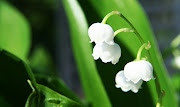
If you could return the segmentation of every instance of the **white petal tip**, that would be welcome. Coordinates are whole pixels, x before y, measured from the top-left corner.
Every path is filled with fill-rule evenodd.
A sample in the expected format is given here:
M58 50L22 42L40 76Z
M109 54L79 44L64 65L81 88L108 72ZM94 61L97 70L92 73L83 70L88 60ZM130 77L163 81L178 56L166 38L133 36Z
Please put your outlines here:
M120 86L116 84L115 85L116 88L120 88Z
M113 61L112 59L112 64L114 64L114 65L118 63L119 61L120 60L117 61Z
M114 65L117 63L112 63Z
M131 92L138 93L138 89L137 91L133 91Z

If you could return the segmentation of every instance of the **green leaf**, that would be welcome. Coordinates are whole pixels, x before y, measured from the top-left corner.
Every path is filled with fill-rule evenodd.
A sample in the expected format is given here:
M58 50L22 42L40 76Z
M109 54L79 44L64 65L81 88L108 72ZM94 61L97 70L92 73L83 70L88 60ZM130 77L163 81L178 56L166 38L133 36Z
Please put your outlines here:
M62 95L66 96L66 97L71 99L79 103L81 103L81 102L77 96L71 91L73 90L71 90L64 84L62 80L61 80L57 77L56 76L52 76L40 74L35 74L35 75L37 82L38 83L46 86L59 93Z
M68 17L69 21L71 36L71 40L73 48L74 54L76 60L79 73L82 84L84 90L85 96L90 106L95 107L109 107L112 105L111 104L105 90L101 80L97 71L95 63L92 57L92 48L90 42L89 44L89 39L87 33L88 26L83 12L81 8L77 2L77 0L63 0L63 4Z
M59 79L57 75L58 75L56 71L55 66L50 55L48 51L43 48L43 46L37 46L33 52L32 56L30 58L30 64L34 73L37 83L44 85L61 94L77 102L81 103L81 102L77 96L65 85L61 79Z
M1 50L0 48L0 88L0 96L6 100L4 101L7 101L9 105L17 107L22 107L24 106L27 99L31 91L31 89L28 85L27 83L27 79L32 79L30 80L35 81L29 75L29 69L27 64L26 64L20 59L14 55L4 50ZM1 104L3 103L0 103L1 107L2 106ZM5 105L4 107L6 107Z
M180 73L175 73L172 77L173 85L175 88L178 99L179 103L179 107L180 105Z
M158 48L153 34L149 26L149 24L147 18L142 9L136 0L92 0L88 1L80 0L79 1L83 9L84 10L89 23L90 24L97 22L101 22L104 16L110 12L114 10L120 11L134 26L140 34L144 40L146 42L150 41L152 47L149 51L151 56L149 59L153 65L154 69L154 72L156 72L158 76L155 81L159 80L161 88L165 91L166 95L163 98L163 106L166 107L177 107L177 101L175 97L175 93L174 88L172 84L165 68ZM158 99L155 86L155 82L153 79L149 82L147 82L148 87L145 87L146 83L144 81L142 88L138 93L137 95L130 93L132 92L124 93L119 89L115 89L114 84L115 84L114 79L115 76L118 71L123 70L123 68L126 63L135 59L138 49L142 44L141 43L135 35L134 33L125 33L127 32L119 34L115 37L115 41L121 46L122 52L122 56L119 63L114 66L110 64L102 64L102 62L101 61L97 61L97 66L100 74L109 96L113 106L142 106L140 107L149 106L154 106ZM120 28L131 28L123 19L118 16L114 16L109 19L108 19L107 23L113 27L114 31ZM145 53L143 53L143 56L145 56ZM130 104L129 101L133 101ZM152 103L151 98L151 96L153 101Z
M27 58L30 47L30 30L29 25L27 21L21 13L16 9L8 3L5 1L1 1L0 6L0 48L4 49L16 55L22 59L26 59Z
M77 103L74 101L65 97L66 96L61 95L47 87L39 84L36 84L37 90L33 91L30 95L26 103L26 106L24 107L62 107L60 106L65 107L84 107L78 103Z

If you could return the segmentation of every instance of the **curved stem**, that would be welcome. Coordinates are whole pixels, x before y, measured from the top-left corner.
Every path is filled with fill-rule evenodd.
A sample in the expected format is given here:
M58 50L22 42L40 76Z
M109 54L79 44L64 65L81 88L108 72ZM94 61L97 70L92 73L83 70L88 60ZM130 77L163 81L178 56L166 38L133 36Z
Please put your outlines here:
M108 13L103 19L101 23L107 24L106 23L107 20L110 16L115 15L119 15L120 17L121 13L117 11L113 11L109 13Z
M143 49L145 48L147 51L151 46L149 42L149 44L145 43L139 48L137 55L136 60L139 60L137 61L141 60L141 54Z
M136 29L126 17L123 17L125 16L121 14L121 17L131 26L134 31L134 32L138 38L141 42L142 43L146 43L144 41Z
M126 17L124 17L124 15L117 11L113 11L109 13L103 18L103 19L101 23L107 24L106 23L107 19L111 16L114 15L118 15L126 21L132 28L134 32L137 36L141 42L142 43L146 43L144 41L136 29Z
M116 30L114 33L114 38L118 33L125 32L134 32L132 29L128 28L123 28Z
M31 88L34 93L36 90L34 86L31 82L32 81L28 80L27 81Z
M125 16L121 14L120 16L131 26L134 31L134 32L142 44L146 43L144 41L136 29L131 23ZM155 81L157 93L158 95L158 97L160 97L161 89L160 84L158 79L155 80ZM150 58L148 59L152 60L151 56L149 51L147 49L147 53ZM156 78L158 78L157 74L156 73L155 71L154 73ZM139 57L140 59L140 55L138 57L137 55L137 59ZM151 60L150 62L152 62Z
M144 41L136 29L131 23L124 15L117 11L112 11L112 12L106 15L102 21L102 23L104 23L105 24L108 18L113 15L118 15L122 18L130 25L133 30L133 31L143 45L145 42ZM159 94L160 96L161 90L161 89L158 79L155 80L156 85L156 89L158 94L158 97L160 97ZM151 56L149 51L147 49L147 53L150 58L150 60L152 60ZM154 72L156 77L157 78L158 78L156 72ZM137 58L141 58L140 57L141 54L137 56ZM153 61L149 61L151 62Z
M141 42L142 44L146 43L144 41L136 29L131 23L128 19L121 14L121 17L131 26L134 31L134 32L138 38ZM160 97L161 89L160 84L158 79L155 80L155 81L157 93L158 95L158 97ZM147 49L147 53L150 58L149 59L151 60L152 59L149 51ZM158 78L158 77L155 71L154 73L156 78ZM136 56L139 57L141 56ZM151 62L153 61L149 61Z

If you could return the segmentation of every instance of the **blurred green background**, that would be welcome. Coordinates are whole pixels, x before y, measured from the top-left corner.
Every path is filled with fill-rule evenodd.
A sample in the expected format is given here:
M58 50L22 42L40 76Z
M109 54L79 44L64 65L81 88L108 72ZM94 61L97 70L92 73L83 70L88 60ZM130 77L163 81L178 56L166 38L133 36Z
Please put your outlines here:
M53 61L56 65L57 70L59 71L63 79L68 85L72 89L80 94L82 94L80 89L77 87L80 87L79 81L77 73L71 47L67 19L64 10L62 6L61 0L25 0L27 1L21 0L5 0L10 3L22 13L29 22L31 29L32 44L31 45L31 53L35 49L37 45L41 45L46 48L47 51L51 54ZM139 0L139 4L140 3L144 9L149 19L154 32L161 52L168 48L172 40L179 34L180 24L180 11L179 7L180 1L178 0L153 0L149 1ZM165 63L170 75L178 72L179 70L173 68L170 61L174 58L171 54L166 60L165 58ZM97 22L95 19L90 23ZM65 59L67 60L60 60Z
M37 68L39 69L33 69L37 74L41 71L50 70L55 72L48 73L47 71L47 75L53 75L55 74L62 78L62 79L65 84L82 98L84 97L81 86L74 57L72 50L70 39L70 32L66 15L61 0L5 0L23 14L23 17L25 17L29 23L30 31L29 30L31 37L31 43L27 43L30 47L30 54L24 53L28 56L31 63L32 68ZM180 7L179 9L180 1L178 0L150 0L152 1L144 0L138 0L144 9L149 19L157 40L158 45L162 53L168 48L172 40L179 34L180 24ZM179 70L172 67L171 61L174 57L170 54L164 61L170 75L172 78L175 74L179 74ZM86 1L79 0L82 7L91 8L86 5ZM92 16L91 20L88 20L89 24L96 22L98 21ZM15 62L10 61L14 67L17 67L18 69L23 69L23 68L16 66ZM25 89L28 96L31 91L31 89ZM42 66L36 67L36 63L40 64ZM0 56L2 60L7 56ZM8 72L15 68L9 68ZM179 82L178 79L174 79L175 82ZM13 73L11 80L7 81L13 81ZM29 78L25 76L22 78L26 79ZM83 11L88 13L88 9ZM35 54L35 53L39 55L38 58ZM26 24L21 28L25 28ZM21 92L20 87L18 92ZM39 58L42 61L37 60ZM6 63L2 63L2 65ZM6 69L5 67L2 69ZM97 13L93 14L96 15ZM22 71L18 70L16 71Z

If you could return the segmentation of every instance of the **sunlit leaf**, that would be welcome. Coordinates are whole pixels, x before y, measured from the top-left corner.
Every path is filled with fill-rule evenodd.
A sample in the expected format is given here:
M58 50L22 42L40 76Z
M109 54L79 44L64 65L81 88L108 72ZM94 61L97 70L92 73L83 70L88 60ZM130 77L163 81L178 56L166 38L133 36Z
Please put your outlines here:
M35 74L35 75L37 82L46 86L63 95L66 96L66 97L71 99L77 102L81 103L81 102L77 96L68 88L67 87L63 82L64 81L61 81L58 77L54 76L50 76L41 74Z
M37 90L34 90L30 95L26 103L26 106L24 107L41 107L39 106L44 107L62 107L60 106L65 107L83 107L83 106L70 99L66 98L65 96L61 95L47 87L39 84L36 84L37 88L36 86Z
M112 105L111 104L105 90L101 80L97 71L95 63L92 57L92 48L88 38L87 31L88 27L84 14L81 9L81 8L77 2L77 0L63 0L64 7L68 17L69 21L71 36L71 40L75 58L76 60L77 65L81 80L85 95L86 98L90 106L95 107L109 107Z
M0 6L0 48L4 49L16 55L22 59L26 59L30 48L30 30L29 25L27 21L23 15L15 8L8 3L4 1L1 1Z

